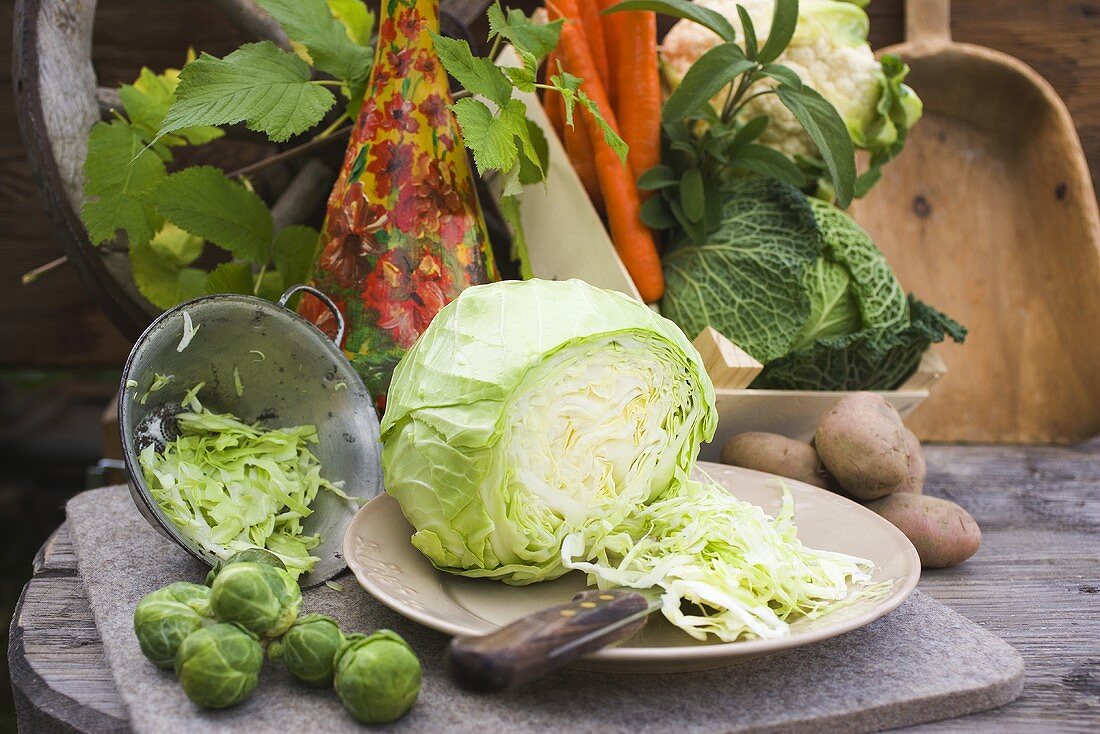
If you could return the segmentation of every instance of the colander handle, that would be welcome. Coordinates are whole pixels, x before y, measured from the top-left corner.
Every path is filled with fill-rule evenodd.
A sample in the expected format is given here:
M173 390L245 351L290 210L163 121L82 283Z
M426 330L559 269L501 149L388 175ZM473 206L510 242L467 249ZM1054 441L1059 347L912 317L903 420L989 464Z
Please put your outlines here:
M342 346L345 333L345 320L341 312L334 302L324 293L316 288L303 284L297 284L287 289L278 300L278 305L285 308L289 299L299 292L306 292L320 300L330 311L336 320L337 324L337 332L334 341L338 347Z

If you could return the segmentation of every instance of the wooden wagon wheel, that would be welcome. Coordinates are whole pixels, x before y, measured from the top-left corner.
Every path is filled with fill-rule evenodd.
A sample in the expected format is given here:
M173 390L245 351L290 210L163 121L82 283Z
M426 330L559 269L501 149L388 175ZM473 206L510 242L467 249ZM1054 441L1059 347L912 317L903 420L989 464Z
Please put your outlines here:
M97 0L17 0L14 23L14 71L17 117L32 169L61 248L84 284L116 327L131 340L140 334L159 310L140 295L133 281L126 247L108 245L97 247L91 243L79 214L83 201L83 170L89 130L111 105L113 90L98 90L91 60L92 34ZM322 204L336 172L329 167L318 163L302 167L271 208L278 224L301 222ZM484 14L491 0L442 0L441 23L444 34L465 39L479 49L478 39L485 39ZM268 39L285 48L290 46L280 26L252 0L212 0L245 35L257 39ZM486 212L492 239L506 248L507 231L491 210ZM511 4L529 9L542 3L533 0ZM483 204L490 201L483 190L479 191Z

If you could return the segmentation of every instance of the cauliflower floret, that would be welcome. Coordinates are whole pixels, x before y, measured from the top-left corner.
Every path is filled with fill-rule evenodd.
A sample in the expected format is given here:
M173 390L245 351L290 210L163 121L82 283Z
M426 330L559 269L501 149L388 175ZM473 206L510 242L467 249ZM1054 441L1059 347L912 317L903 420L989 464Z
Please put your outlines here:
M801 0L798 26L789 46L776 61L789 67L807 84L835 106L857 142L862 130L872 120L881 94L881 67L866 41L867 29L865 14L853 5L835 0ZM744 108L741 117L746 120L764 114L770 117L769 125L758 141L791 156L817 156L817 148L793 115L773 94L752 99ZM693 63L705 52L722 42L719 36L693 21L681 20L675 24L664 39L661 49L664 74L674 89ZM699 4L726 16L736 30L739 43L743 43L744 35L736 7L739 3L747 10L762 47L768 36L775 0L695 0ZM750 94L776 84L773 80L763 80L751 87ZM712 100L719 111L726 95L724 90Z

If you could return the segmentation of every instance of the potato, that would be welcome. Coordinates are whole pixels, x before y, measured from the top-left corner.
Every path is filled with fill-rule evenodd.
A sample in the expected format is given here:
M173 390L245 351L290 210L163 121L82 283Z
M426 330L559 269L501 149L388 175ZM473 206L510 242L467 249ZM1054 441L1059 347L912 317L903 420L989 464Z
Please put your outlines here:
M914 545L924 568L942 568L960 563L970 557L978 550L981 540L981 532L977 523L967 511L953 502L933 497L907 493L892 495L870 502L866 506L899 528Z
M922 493L927 471L926 463L921 445L915 434L906 428L905 432L909 456L909 475L905 484L896 491L917 494Z
M721 459L723 463L766 472L804 482L819 487L830 489L835 486L822 464L816 452L809 444L776 434L761 432L748 432L731 437L722 448Z
M845 492L860 500L872 500L900 490L910 481L910 455L905 428L897 411L881 396L867 392L856 392L842 398L821 419L813 442L822 462Z

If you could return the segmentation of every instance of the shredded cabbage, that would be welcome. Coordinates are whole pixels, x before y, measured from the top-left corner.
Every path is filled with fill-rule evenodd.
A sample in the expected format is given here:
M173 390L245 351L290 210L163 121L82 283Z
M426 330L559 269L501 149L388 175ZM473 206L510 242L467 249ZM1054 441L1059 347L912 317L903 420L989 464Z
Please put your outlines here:
M318 560L308 552L322 542L318 535L305 535L301 521L312 513L310 506L322 488L348 500L340 482L332 482L321 476L321 464L309 447L318 443L316 427L309 425L270 429L244 423L230 414L216 414L202 407L196 412L185 412L177 416L180 435L159 454L151 444L138 457L150 493L171 522L198 545L223 559L248 548L264 548L279 556L294 577L311 570ZM183 402L195 404L198 385Z
M796 536L793 499L784 485L782 510L774 520L756 505L737 499L712 482L688 481L676 484L669 492L614 527L597 519L566 538L562 546L563 565L589 573L589 582L604 588L615 585L644 589L656 586L662 589L662 612L668 620L698 640L712 634L725 642L750 637L768 639L788 635L790 619L814 619L859 599L864 600L885 590L890 584L870 584L872 562L844 554L807 548Z
M150 395L164 388L175 377L172 375L164 375L156 372L152 381L149 387L140 399L140 404L145 405Z
M195 326L188 311L183 311L182 315L184 323L182 337L176 349L177 353L181 353L188 347L198 330L200 326Z

